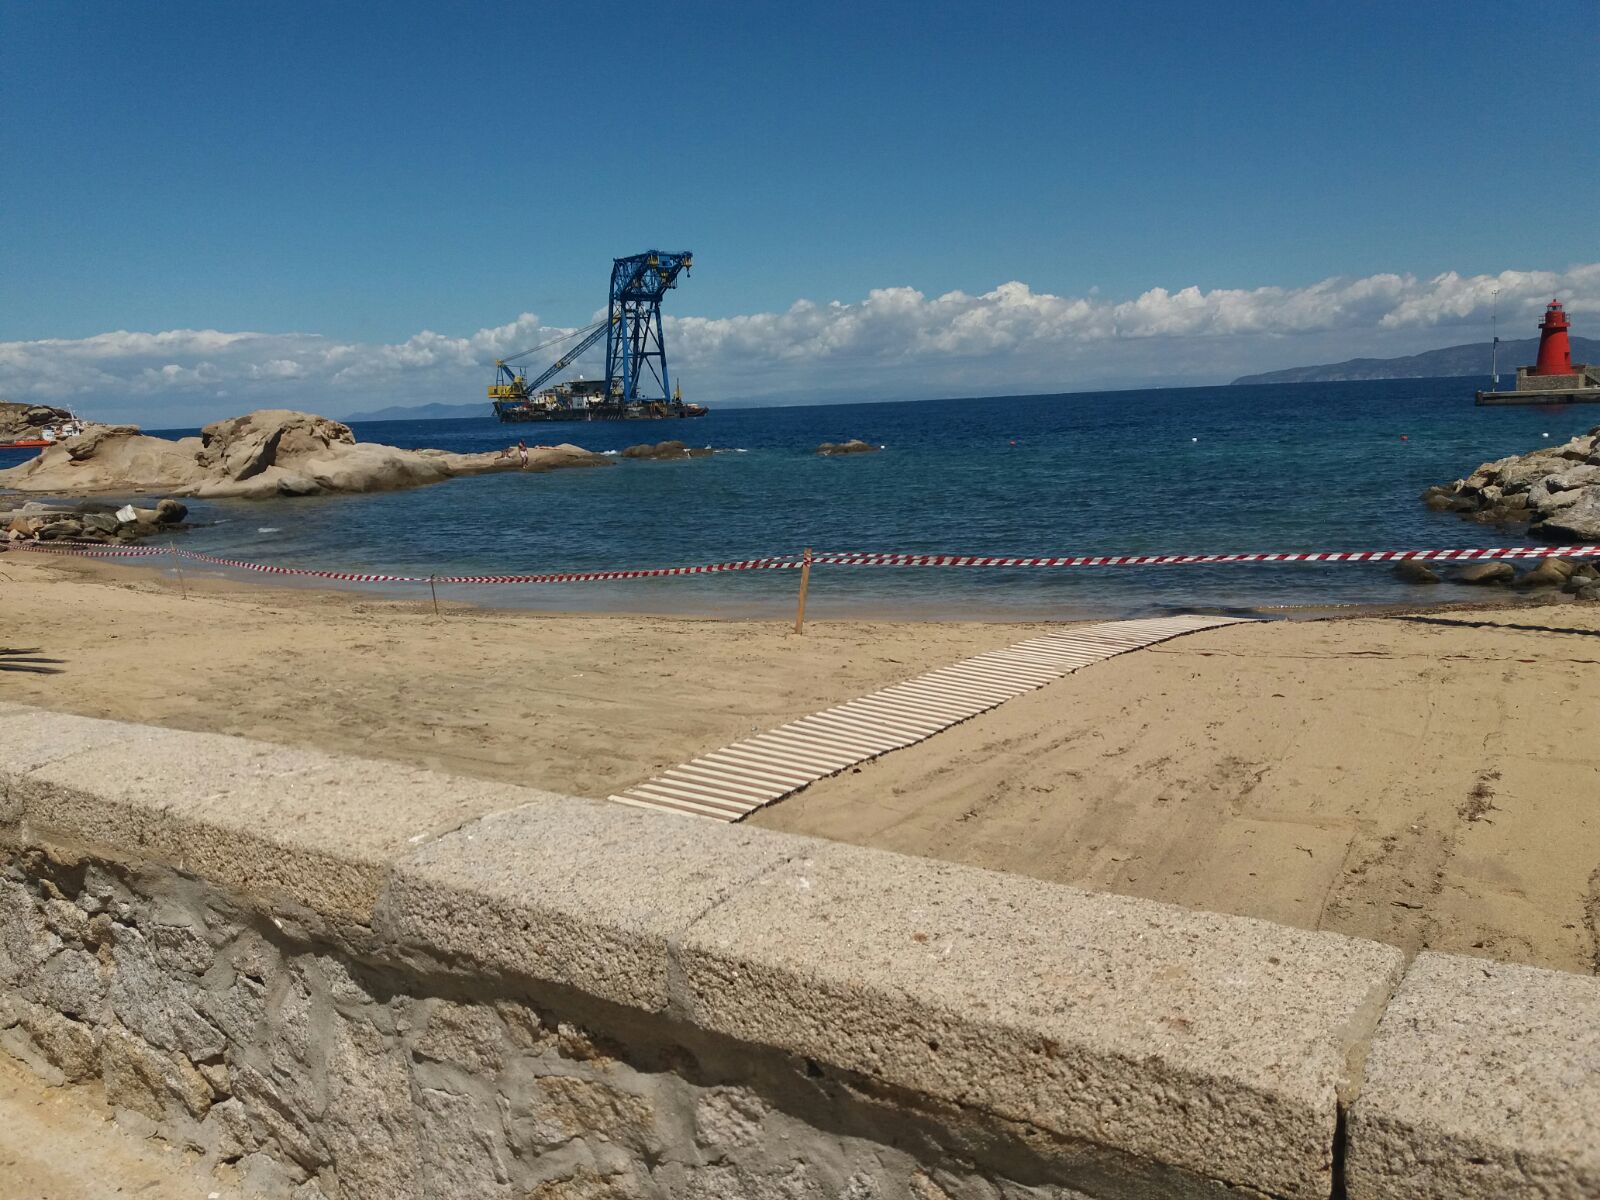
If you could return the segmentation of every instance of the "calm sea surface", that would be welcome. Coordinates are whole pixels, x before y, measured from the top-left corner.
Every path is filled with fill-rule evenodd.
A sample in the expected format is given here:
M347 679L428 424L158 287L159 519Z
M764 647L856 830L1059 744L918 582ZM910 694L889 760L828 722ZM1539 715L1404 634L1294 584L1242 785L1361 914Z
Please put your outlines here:
M1562 441L1600 421L1593 408L1474 408L1471 393L1486 378L1135 391L955 401L720 410L690 422L503 426L491 419L357 424L357 438L406 446L482 451L516 441L573 441L599 452L669 436L729 452L680 462L622 462L610 469L484 476L396 494L256 502L194 502L191 517L205 524L182 540L191 549L267 563L393 573L517 573L690 564L820 549L1024 555L1451 547L1520 544L1526 536L1427 512L1417 500L1424 486L1461 477L1483 460ZM1425 592L1398 583L1384 566L1303 565L1002 570L819 568L813 578L813 612L943 616L1131 615L1194 607L1246 608L1457 598L1475 593L1445 585ZM792 573L755 573L604 584L445 589L449 597L504 606L724 613L773 612L793 604ZM886 446L880 454L826 459L815 456L817 443L853 437Z

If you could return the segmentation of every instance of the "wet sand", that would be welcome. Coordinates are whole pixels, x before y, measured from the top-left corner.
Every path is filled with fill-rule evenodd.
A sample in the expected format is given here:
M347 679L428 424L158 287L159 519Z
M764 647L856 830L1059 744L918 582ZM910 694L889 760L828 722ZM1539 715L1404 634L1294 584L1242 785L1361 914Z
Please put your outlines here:
M1572 970L1600 970L1600 606L1556 603L1261 624L1204 632L1096 665L925 742L813 787L755 816L758 824L1281 922ZM798 638L786 621L547 615L390 601L324 591L193 580L187 601L160 575L99 562L0 553L0 645L37 645L66 661L60 676L0 675L0 698L66 711L311 745L600 798L698 753L933 667L1029 637L1041 624L816 621Z

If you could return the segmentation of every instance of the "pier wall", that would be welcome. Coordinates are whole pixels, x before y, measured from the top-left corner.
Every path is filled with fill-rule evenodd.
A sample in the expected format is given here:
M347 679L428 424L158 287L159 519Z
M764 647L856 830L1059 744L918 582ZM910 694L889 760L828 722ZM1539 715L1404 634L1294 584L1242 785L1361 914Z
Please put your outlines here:
M1594 1196L1600 1188L1600 979L1394 948L767 831L648 813L388 764L0 705L0 1045L52 1084L95 1087L121 1123L199 1156L248 1193L299 1200L414 1197L981 1200L1188 1197Z

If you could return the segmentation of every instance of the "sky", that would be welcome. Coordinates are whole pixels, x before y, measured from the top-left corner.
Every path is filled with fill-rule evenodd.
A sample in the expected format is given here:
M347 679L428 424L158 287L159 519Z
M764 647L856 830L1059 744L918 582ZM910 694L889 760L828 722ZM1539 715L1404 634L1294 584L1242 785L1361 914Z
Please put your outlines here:
M0 398L67 404L89 415L172 427L273 404L327 411L481 399L495 358L589 323L603 307L611 258L651 248L694 251L696 269L667 300L668 346L687 398L717 403L798 402L1214 383L1251 371L1486 340L1492 303L1512 336L1529 337L1544 301L1560 293L1579 333L1600 334L1600 100L1545 70L1518 70L1525 48L1550 46L1577 62L1600 52L1600 7L1482 0L1078 3L682 3L655 5L166 2L156 5L59 1L0 5Z

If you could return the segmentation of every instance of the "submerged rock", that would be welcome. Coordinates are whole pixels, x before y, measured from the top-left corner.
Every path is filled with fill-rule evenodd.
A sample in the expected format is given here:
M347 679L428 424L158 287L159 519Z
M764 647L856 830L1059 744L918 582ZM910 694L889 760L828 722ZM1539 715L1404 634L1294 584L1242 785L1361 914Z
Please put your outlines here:
M199 437L173 441L144 435L134 426L102 426L43 450L34 460L0 473L0 486L22 491L79 494L98 492L162 492L177 496L208 498L260 498L393 490L435 483L457 476L516 470L544 471L568 467L609 465L604 457L570 444L532 449L525 466L517 453L504 451L464 454L433 450L407 450L375 443L358 443L347 426L320 416L287 410L262 410L206 426Z
M1416 561L1403 561L1396 564L1393 571L1394 575L1403 581L1414 584L1438 584L1442 578L1425 563Z
M833 443L827 442L820 444L816 451L817 455L826 456L879 452L882 448L858 439L852 439L842 443Z
M1496 561L1490 562L1474 563L1460 567L1451 576L1452 582L1477 585L1485 585L1509 582L1515 578L1515 570L1509 562Z

